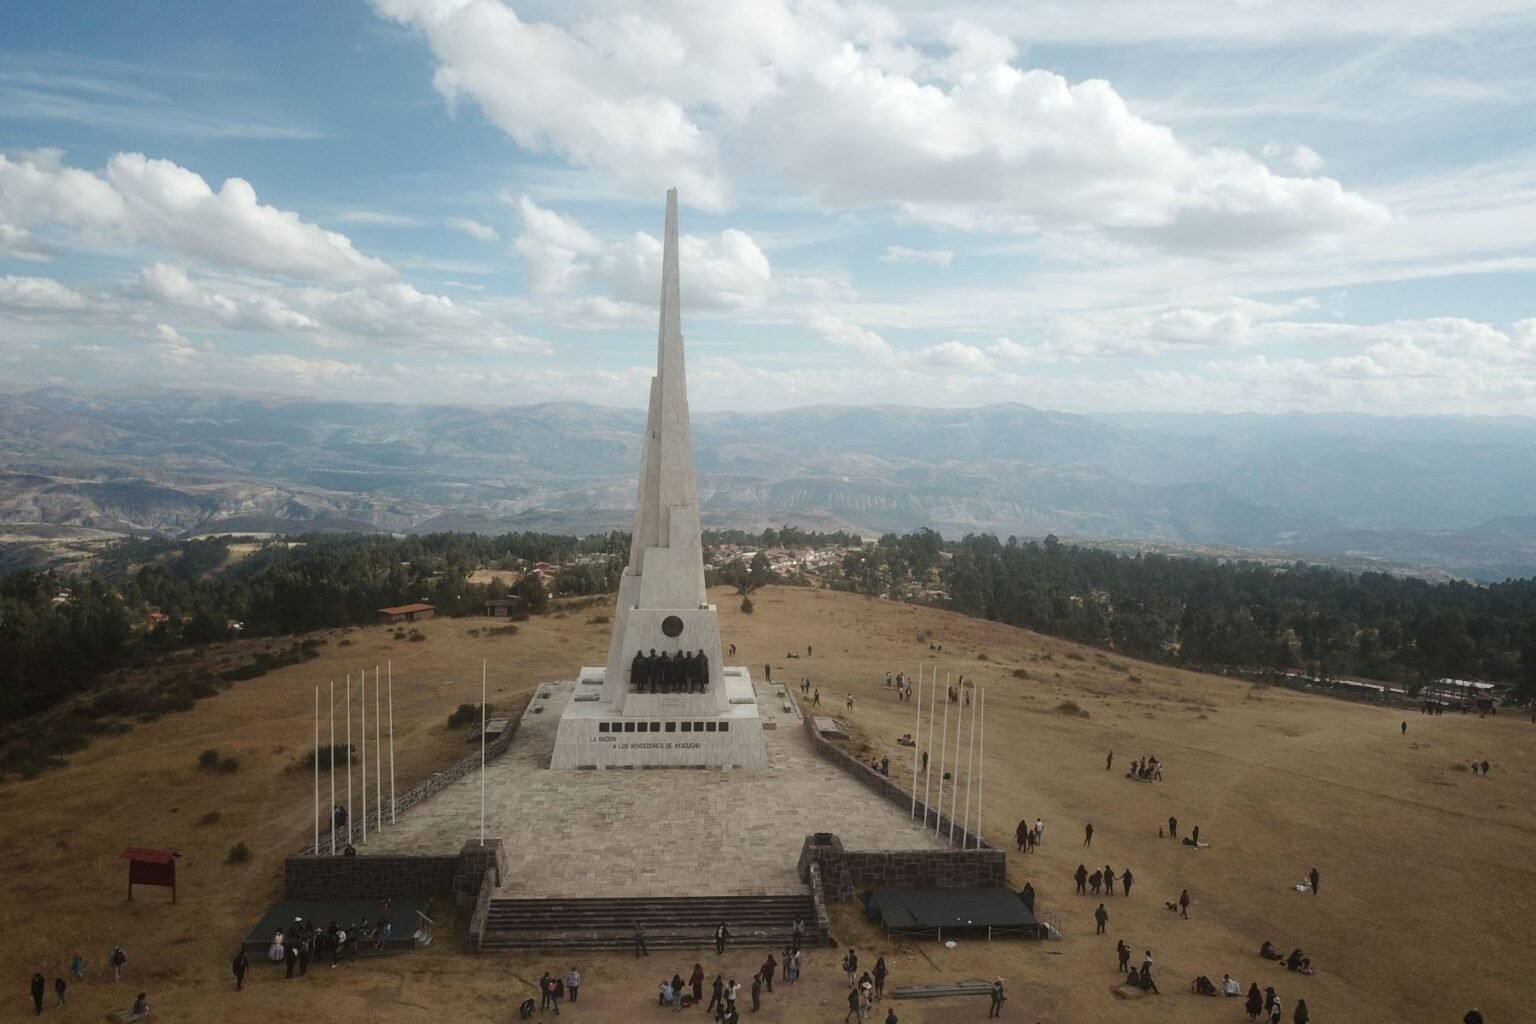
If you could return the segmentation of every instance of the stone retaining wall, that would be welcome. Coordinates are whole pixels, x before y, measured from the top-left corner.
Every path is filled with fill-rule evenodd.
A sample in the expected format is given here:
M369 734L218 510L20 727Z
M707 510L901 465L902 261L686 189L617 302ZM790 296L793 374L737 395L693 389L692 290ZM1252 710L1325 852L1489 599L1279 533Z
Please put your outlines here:
M460 856L384 855L321 857L300 855L288 858L284 864L285 898L289 900L369 900L387 897L440 896L451 892L460 861Z
M818 753L909 814L913 809L912 791L886 778L820 734L814 724L814 716L802 710L802 722L807 736ZM971 833L958 822L953 822L948 814L941 814L929 808L922 798L916 800L916 812L922 816L928 828L937 828L941 837L950 838L952 829L953 843L956 847L985 850L990 848L988 843L978 835Z
M836 836L807 836L798 865L801 878L809 883L819 875L827 900L852 899L858 892L871 889L1006 888L1006 853L1000 850L846 850Z
M498 886L506 866L505 850L500 839L487 839L483 846L477 838L465 842L460 852L454 855L365 855L334 857L302 855L288 858L284 863L285 899L293 900L348 899L374 900L389 897L424 896L452 896L458 906L469 906L478 897L487 876Z
M395 802L394 818L404 813L410 808L462 778L479 767L481 760L481 752L477 749L444 771L424 781L398 797ZM508 719L505 729L494 741L488 742L485 752L486 763L499 756L509 747L519 727L522 717L534 695L529 694L514 700L505 713ZM329 855L334 841L334 849L339 852L346 844L349 832L345 826L330 833L323 833L318 846L303 848L298 856ZM355 843L360 835L364 819L370 831L376 830L381 816L388 822L390 815L388 805L368 811L366 818L352 822L352 837ZM503 714L498 708L498 718Z

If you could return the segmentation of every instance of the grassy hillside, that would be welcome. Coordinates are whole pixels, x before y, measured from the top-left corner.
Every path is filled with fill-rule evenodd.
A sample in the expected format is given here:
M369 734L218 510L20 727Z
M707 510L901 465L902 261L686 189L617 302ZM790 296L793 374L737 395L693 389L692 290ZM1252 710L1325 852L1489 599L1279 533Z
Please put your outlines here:
M1521 1018L1524 918L1536 805L1525 782L1536 767L1526 720L1407 715L1132 662L1001 625L844 594L772 587L754 595L755 615L742 616L728 592L718 590L724 636L756 676L768 661L777 680L809 675L832 706L854 693L856 742L894 758L893 776L911 768L893 738L913 728L913 710L882 687L885 670L914 672L923 659L988 688L985 834L1006 848L1019 818L1044 817L1047 841L1035 855L1009 854L1012 884L1034 883L1041 910L1059 912L1067 939L1059 944L963 943L955 950L887 942L849 906L837 909L834 932L867 959L886 954L895 984L1001 974L1010 982L1012 1021L1213 1022L1240 1018L1233 1003L1190 997L1185 986L1198 973L1277 985L1289 1010L1304 995L1316 1021L1454 1020L1475 1004L1493 1021ZM382 627L329 635L317 658L243 683L121 736L105 737L53 774L0 786L0 887L21 983L35 969L52 978L77 948L88 960L87 980L71 990L72 1013L93 1017L146 990L164 1020L505 1021L541 971L568 969L567 958L459 956L450 937L423 954L350 966L291 983L259 964L245 992L234 994L228 965L236 944L280 887L281 860L310 837L311 775L289 769L311 746L314 687L392 659L400 789L458 758L467 747L444 723L457 704L478 699L481 658L489 659L493 703L601 659L608 633L592 611L525 622L517 636L469 636L485 619L422 623L425 642L395 642ZM657 980L698 960L745 979L764 953L743 948L723 958L655 955L637 971L630 957L580 957L587 984L572 1017L652 1014ZM801 986L769 996L758 1020L820 1023L842 1013L839 950L814 953ZM124 903L127 845L170 846L183 853L179 903L148 889ZM1093 899L1072 896L1071 873L1080 861L1135 870L1134 896L1109 900L1110 935L1093 936ZM1111 998L1115 939L1155 954L1162 998L1129 1004ZM903 1024L945 1024L978 1018L981 1005L919 1000L897 1005ZM1301 979L1255 957L1263 939L1308 951L1320 974ZM1166 782L1139 785L1103 768L1110 748L1118 765L1148 752L1165 762ZM1213 845L1199 852L1156 837L1170 813ZM121 941L132 958L124 985L103 981L107 950ZM526 834L504 838L548 847L551 871L559 871L558 837L531 821ZM211 748L240 761L232 774L200 770L198 754ZM1186 886L1195 899L1187 922L1161 908ZM1315 864L1324 878L1318 898L1289 889ZM681 824L679 842L717 834L709 823ZM1486 756L1492 777L1476 779L1458 766ZM223 863L237 841L254 854L245 865ZM1096 825L1091 851L1080 849L1084 822Z

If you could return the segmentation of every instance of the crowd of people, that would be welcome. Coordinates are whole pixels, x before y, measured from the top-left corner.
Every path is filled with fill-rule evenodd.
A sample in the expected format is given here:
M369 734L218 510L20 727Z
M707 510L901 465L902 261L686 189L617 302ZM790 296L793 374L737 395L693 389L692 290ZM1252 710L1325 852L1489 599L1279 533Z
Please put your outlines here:
M85 960L79 952L75 950L66 970L56 975L51 986L55 1009L66 1007L71 986L83 982L85 975ZM29 992L35 1015L42 1015L50 986L45 975L40 971L33 974L29 986ZM121 982L128 962L128 956L123 946L115 944L107 956L107 964L112 970L114 983ZM128 1010L120 1015L123 1019L134 1020L148 1016L150 1011L146 993L139 992Z

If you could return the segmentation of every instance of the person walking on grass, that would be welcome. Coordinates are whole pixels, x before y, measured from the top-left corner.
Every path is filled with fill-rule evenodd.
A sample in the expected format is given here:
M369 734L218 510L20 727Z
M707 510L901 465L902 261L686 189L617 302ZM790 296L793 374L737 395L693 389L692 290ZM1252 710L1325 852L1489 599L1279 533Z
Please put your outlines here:
M1187 889L1183 889L1178 902L1181 918L1188 919L1188 908L1190 904L1190 897Z
M43 1006L43 1000L46 989L46 982L44 976L40 973L35 973L30 986L31 996L35 1006L35 1015L41 1016Z
M1002 1004L1006 999L1002 980L998 978L993 982L990 994L990 1000L989 1018L1000 1018Z
M1309 880L1312 894L1315 896L1318 892L1320 877L1318 870L1313 866L1309 873Z
M724 984L721 976L718 973L712 984L712 993L711 998L706 1008L706 1012L717 1010L723 1012L724 1007L723 994Z
M114 971L114 981L117 982L121 980L122 973L127 961L126 951L121 945L117 945L113 949L110 955L109 959Z
M70 972L74 981L79 982L83 980L83 958L77 950L73 955L70 964Z
M1111 867L1107 864L1104 869L1104 873L1103 878L1105 886L1105 894L1109 896L1113 896L1116 877Z
M232 969L237 985L237 991L243 991L243 982L249 967L248 957L242 948L237 954L232 963Z
M860 993L856 987L850 987L847 998L848 1011L845 1015L844 1024L848 1024L851 1017L857 1022L860 1018Z
M873 972L873 978L875 987L874 992L877 1000L883 997L883 990L886 979L888 975L888 969L883 957L878 957Z
M1084 848L1091 846L1091 842L1093 837L1094 827L1090 822L1085 825L1085 836L1083 844L1082 844Z
M1086 894L1085 886L1088 879L1088 873L1086 867L1080 864L1074 875L1074 879L1076 883L1076 892L1080 894Z
M66 1004L67 994L67 986L63 977L56 977L54 984L54 989L56 997L56 1007L62 1007Z
M1122 889L1122 894L1125 898L1129 896L1134 879L1131 870L1128 868L1123 870L1120 878Z

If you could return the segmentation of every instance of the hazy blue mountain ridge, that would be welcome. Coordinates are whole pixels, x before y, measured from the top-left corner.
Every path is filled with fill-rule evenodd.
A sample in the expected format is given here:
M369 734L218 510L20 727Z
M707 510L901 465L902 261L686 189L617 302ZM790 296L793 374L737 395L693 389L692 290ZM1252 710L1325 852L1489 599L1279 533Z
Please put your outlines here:
M965 409L813 406L768 413L700 413L694 417L695 453L707 525L757 527L787 522L876 533L929 527L953 536L974 532L1220 546L1431 566L1482 578L1536 573L1536 420L1286 415L1073 415L1008 404ZM644 411L565 402L501 408L378 405L169 391L80 392L50 388L0 395L0 521L173 534L220 529L298 530L345 523L393 531L459 528L603 529L628 526L644 425Z

